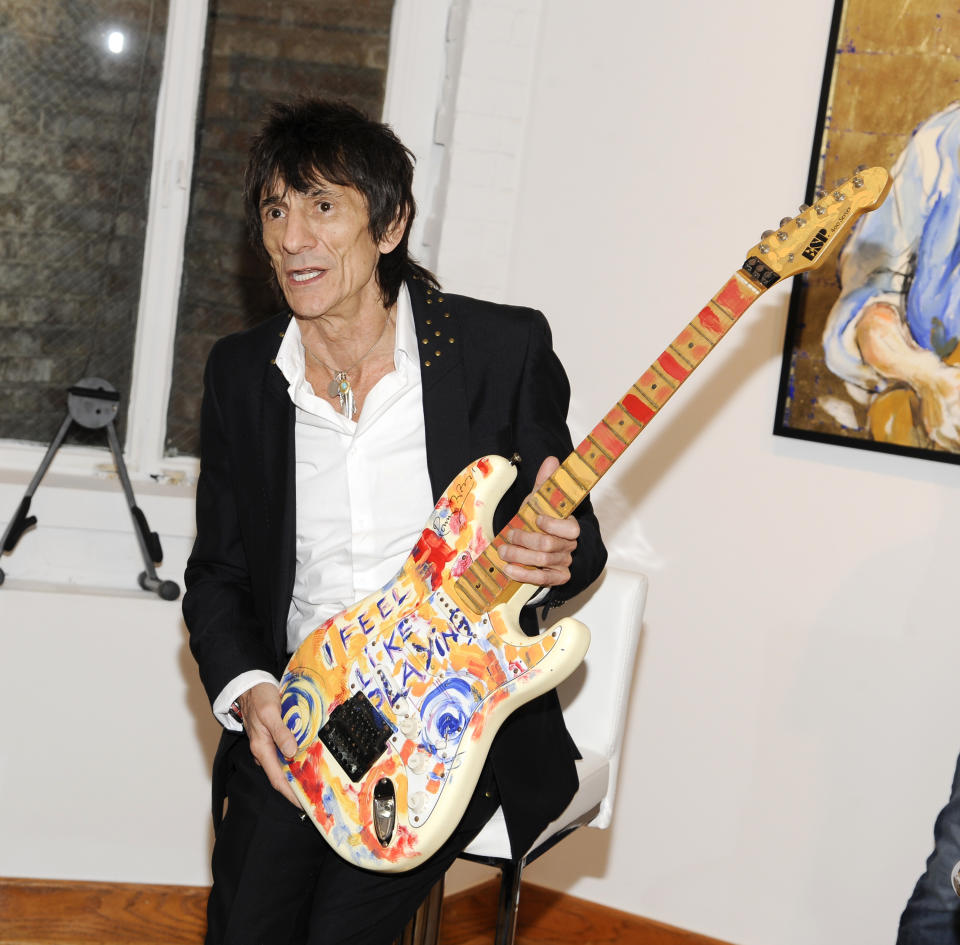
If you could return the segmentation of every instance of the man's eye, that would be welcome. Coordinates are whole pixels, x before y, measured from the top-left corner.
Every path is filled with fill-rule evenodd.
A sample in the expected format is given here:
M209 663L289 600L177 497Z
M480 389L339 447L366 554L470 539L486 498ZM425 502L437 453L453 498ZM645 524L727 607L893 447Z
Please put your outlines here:
M265 215L267 220L273 220L278 219L282 217L282 210L277 207L272 207L267 210Z
M321 212L326 213L330 211L333 207L332 203L328 201L322 201L318 204L318 208Z

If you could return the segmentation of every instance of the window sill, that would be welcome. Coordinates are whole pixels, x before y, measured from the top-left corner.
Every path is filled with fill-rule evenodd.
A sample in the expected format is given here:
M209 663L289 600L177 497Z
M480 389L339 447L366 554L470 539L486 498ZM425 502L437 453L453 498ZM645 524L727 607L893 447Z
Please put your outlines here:
M36 516L37 524L25 531L12 552L0 555L0 567L5 575L4 588L31 588L54 592L148 595L136 581L145 568L130 511L109 450L64 447L34 492L28 514ZM144 512L150 530L158 533L165 559L156 569L160 579L180 582L195 533L195 485L197 460L173 460L176 465L157 476L145 476L128 469L137 506ZM5 532L40 464L45 450L33 444L4 444L0 449L0 534ZM13 455L15 462L4 463Z

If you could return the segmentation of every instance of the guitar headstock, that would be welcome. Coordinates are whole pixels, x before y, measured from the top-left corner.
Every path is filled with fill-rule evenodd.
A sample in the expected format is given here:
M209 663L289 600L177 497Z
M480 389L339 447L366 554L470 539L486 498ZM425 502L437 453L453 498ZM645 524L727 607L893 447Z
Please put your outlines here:
M766 288L783 278L818 267L836 244L846 236L856 219L863 213L874 209L882 203L890 187L890 175L884 167L857 168L852 178L839 182L830 192L820 191L813 206L804 206L796 217L783 219L777 230L764 233L760 243L749 250L743 268L752 279Z

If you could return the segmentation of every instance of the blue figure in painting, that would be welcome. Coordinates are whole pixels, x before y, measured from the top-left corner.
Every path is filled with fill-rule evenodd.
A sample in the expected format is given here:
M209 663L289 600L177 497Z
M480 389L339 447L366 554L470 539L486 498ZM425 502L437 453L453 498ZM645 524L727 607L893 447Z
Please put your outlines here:
M882 207L862 219L842 252L839 265L841 293L828 318L823 340L826 362L831 371L845 381L850 398L868 407L866 427L874 441L960 452L960 279L957 275L960 252L960 103L955 102L920 124L892 170L892 190ZM847 427L859 425L849 404L821 404Z

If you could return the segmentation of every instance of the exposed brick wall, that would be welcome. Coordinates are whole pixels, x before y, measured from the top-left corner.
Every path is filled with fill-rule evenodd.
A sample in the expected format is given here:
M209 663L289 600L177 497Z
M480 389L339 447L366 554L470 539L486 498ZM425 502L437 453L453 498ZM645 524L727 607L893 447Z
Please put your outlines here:
M346 99L375 117L381 113L385 84L392 0L211 0L204 85L201 98L195 172L193 179L178 328L175 366L168 421L167 452L196 455L202 371L210 346L221 335L253 325L278 308L266 268L247 245L240 194L241 180L249 140L258 128L268 103L306 93Z
M103 376L127 394L139 293L156 96L159 82L167 13L167 0L4 0L0 7L0 232L0 437L43 442L51 440L66 414L66 388L84 376ZM116 56L106 49L106 27L125 30L128 38L125 52ZM90 433L74 426L70 440L105 444L103 432Z

